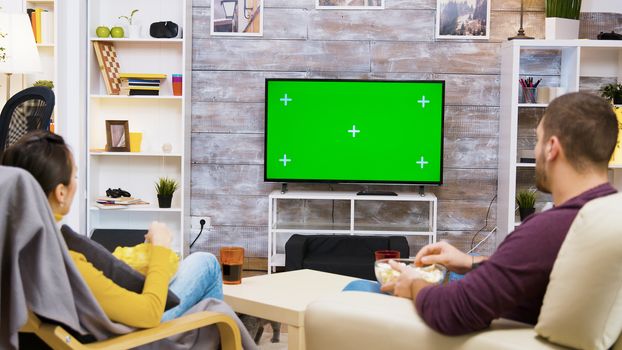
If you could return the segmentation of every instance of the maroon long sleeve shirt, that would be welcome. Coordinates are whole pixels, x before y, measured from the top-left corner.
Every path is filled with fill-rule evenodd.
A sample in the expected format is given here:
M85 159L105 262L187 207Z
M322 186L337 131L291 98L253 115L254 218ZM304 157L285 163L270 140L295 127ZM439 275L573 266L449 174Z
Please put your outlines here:
M530 216L506 238L491 257L462 279L443 286L432 286L422 289L416 299L416 308L423 319L432 328L447 335L459 335L488 328L492 320L500 317L535 325L538 318L553 265L563 241L575 217L584 204L593 199L617 192L610 184L602 184L583 193L550 210Z

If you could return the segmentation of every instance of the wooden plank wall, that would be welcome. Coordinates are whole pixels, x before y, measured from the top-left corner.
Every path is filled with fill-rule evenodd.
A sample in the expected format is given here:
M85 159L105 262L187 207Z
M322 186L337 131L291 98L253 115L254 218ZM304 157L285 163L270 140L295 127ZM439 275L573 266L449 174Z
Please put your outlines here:
M492 0L490 40L437 41L434 37L436 0L386 0L386 10L369 11L315 10L313 0L265 0L264 37L211 37L209 33L210 19L210 0L193 0L193 44L191 214L194 220L209 215L215 228L200 239L195 248L216 253L220 245L233 244L246 246L248 256L267 257L268 193L280 185L263 183L263 120L264 78L446 79L444 186L430 189L439 197L438 238L444 238L464 249L468 247L475 232L484 226L487 209L496 192L498 135L500 79L500 44L518 30L520 0ZM358 214L372 221L389 220L394 223L416 223L418 208L387 208L382 205L371 205ZM284 212L283 220L330 220L331 207L325 203L297 203ZM525 16L525 27L528 35L544 38L544 0L530 1ZM336 222L347 217L347 206L337 203L335 207ZM329 189L329 185L290 185L294 189ZM493 229L497 220L493 203L486 230ZM481 253L491 253L492 244L484 244ZM333 185L334 190L358 188L354 186ZM383 187L396 190L415 190L411 187Z

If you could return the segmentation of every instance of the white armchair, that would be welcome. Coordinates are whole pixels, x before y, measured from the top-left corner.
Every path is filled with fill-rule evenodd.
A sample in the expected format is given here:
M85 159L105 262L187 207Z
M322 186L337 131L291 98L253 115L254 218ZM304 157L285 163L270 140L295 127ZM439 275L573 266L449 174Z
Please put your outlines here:
M307 350L334 349L459 349L463 350L502 349L567 349L563 346L585 349L607 349L622 350L622 194L616 194L591 201L583 207L575 219L556 259L537 325L533 326L507 320L495 320L489 329L464 336L445 336L429 328L419 316L411 300L373 293L357 292L344 292L318 300L309 305L305 313L306 345Z

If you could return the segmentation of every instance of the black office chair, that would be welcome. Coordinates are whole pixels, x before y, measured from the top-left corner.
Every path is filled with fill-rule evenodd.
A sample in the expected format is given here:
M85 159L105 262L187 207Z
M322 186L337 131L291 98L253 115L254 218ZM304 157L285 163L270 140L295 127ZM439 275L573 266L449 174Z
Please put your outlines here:
M37 86L24 89L13 96L7 101L0 114L0 153L5 149L17 141L26 133L33 130L49 130L50 121L55 103L55 96L53 91L46 87Z

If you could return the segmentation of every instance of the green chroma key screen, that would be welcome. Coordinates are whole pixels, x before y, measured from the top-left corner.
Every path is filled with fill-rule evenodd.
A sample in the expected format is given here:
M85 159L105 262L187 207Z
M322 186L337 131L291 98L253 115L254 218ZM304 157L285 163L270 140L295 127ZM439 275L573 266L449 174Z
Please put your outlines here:
M336 182L442 184L444 81L394 81L266 79L265 115L265 180L279 182Z

